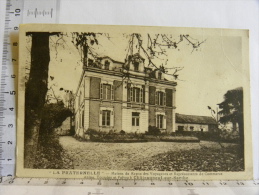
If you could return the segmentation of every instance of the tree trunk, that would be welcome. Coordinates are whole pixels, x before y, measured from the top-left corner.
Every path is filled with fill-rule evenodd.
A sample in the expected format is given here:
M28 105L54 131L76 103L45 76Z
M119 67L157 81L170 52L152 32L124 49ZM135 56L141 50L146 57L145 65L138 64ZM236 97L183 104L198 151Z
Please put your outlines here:
M40 125L41 123L41 119L42 109L45 103L45 98L47 91L48 75L49 63L50 59L49 42L49 38L50 34L41 32L37 33L26 33L32 35L31 58L31 64L30 75L28 81L26 85L25 96L25 131L24 150L25 148L24 155L24 168L33 168L35 155L37 150L38 141Z

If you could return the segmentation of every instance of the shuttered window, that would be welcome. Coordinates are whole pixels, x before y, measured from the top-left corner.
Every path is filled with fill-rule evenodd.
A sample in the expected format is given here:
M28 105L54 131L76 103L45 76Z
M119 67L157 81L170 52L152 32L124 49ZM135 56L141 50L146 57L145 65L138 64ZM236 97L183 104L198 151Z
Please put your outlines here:
M104 100L110 100L114 99L114 92L113 85L107 84L105 84L101 83L100 86L100 98Z
M166 116L162 114L157 114L156 117L156 127L158 127L160 129L166 129Z
M166 97L165 93L161 91L157 91L156 94L156 104L161 106L165 106L166 104Z
M110 126L108 127L113 127L114 125L114 111L112 110L100 110L99 119L99 126L107 127Z
M133 102L140 102L140 88L138 88L134 87L133 90Z

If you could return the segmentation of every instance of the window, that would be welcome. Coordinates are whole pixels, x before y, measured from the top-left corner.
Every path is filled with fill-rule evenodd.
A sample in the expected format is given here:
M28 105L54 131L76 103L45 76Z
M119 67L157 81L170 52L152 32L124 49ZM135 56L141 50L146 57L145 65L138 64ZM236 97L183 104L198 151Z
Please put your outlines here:
M190 130L193 131L194 129L194 127L192 126L190 126Z
M166 97L164 92L160 91L156 92L156 104L162 106L166 104Z
M139 62L134 62L133 66L134 64L134 71L139 71Z
M105 70L109 70L110 62L107 60L106 59L104 66Z
M140 102L140 88L138 88L134 87L133 90L133 101L136 102Z
M163 122L164 116L162 115L157 115L157 127L160 129L164 128L163 127Z
M89 67L93 66L94 62L92 59L88 59L88 66L91 66Z
M129 90L131 90L130 93L131 98L130 96L130 98L132 102L143 102L143 88L134 87Z
M111 111L109 110L102 110L102 126L110 126L111 118Z
M136 112L132 112L132 126L139 126L140 114L141 113Z
M178 131L183 131L184 130L184 126L178 126Z
M112 85L108 84L101 84L100 89L100 93L101 99L108 100L114 99L113 98L113 89Z
M158 72L158 79L161 80L162 78L162 72Z

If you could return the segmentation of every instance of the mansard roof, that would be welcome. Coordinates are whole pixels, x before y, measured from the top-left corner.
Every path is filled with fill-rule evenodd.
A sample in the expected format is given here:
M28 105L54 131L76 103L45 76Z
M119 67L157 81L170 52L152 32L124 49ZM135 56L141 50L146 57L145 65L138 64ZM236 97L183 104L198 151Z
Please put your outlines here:
M109 59L113 62L123 64L125 63L115 60L108 56L101 56L103 57L98 57L98 59Z

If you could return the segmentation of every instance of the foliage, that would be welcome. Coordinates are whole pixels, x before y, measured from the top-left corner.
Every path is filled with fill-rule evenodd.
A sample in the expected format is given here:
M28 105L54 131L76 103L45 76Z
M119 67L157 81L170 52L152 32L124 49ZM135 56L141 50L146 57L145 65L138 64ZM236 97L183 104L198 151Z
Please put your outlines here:
M70 116L72 115L72 113L68 108L64 107L64 103L61 101L60 101L56 103L45 104L43 111L40 129L40 135L46 135L51 134L54 128L60 127L65 119Z
M148 135L155 135L156 136L161 134L161 133L160 129L155 126L149 126L148 128L148 132L145 133Z
M39 146L35 157L35 161L34 168L37 169L73 169L73 163L72 161L63 149L59 142L58 136L53 133L50 135L48 135L40 138L39 142Z
M120 133L121 134L125 135L127 133L123 130L121 130Z
M199 140L210 141L222 142L231 143L237 143L239 138L239 137L236 133L227 131L226 130L218 129L218 131L216 132L205 132L187 131L175 132L171 133L171 136L182 136L186 137L187 136L191 137L195 137L199 139Z
M53 130L58 127L62 125L63 121L73 113L67 108L65 108L63 102L59 101L60 102L54 103L46 104L42 110L42 118L40 127L39 140L37 152L35 158L34 168L51 169L60 169L73 168L72 162L59 143L58 137Z
M197 137L189 136L162 136L160 139L160 141L169 142L200 142L200 141Z
M117 143L122 142L120 143L140 142L144 142L148 140L145 140L143 135L142 134L130 133L126 133L126 132L122 130L119 132L113 131L115 130L110 130L109 132L99 131L92 129L89 128L85 133L87 135L89 135L91 141L98 142L113 142Z
M183 151L177 151L164 153L156 155L139 165L135 167L135 170L146 171L144 170L169 171L215 171L213 172L222 171L244 171L244 159L239 157L237 154L238 148L236 145L231 147L223 148L219 149L215 148L208 148L194 149Z
M221 116L219 122L223 123L224 124L230 122L232 122L234 132L236 129L236 124L238 124L239 142L239 151L238 153L240 157L244 157L244 127L243 108L243 89L244 88L240 87L235 89L227 91L227 92L224 96L224 100L222 103L218 104L220 109L219 113Z
M242 87L231 90L227 91L227 92L224 96L224 100L222 103L218 104L220 109L219 113L221 116L219 121L224 124L229 123L227 122L237 123L241 123L239 122L243 121L243 89L241 88Z

